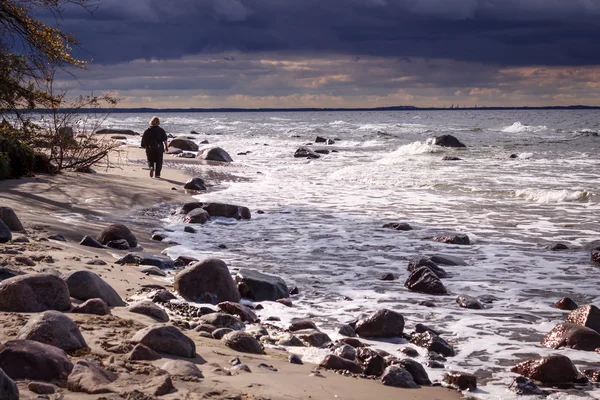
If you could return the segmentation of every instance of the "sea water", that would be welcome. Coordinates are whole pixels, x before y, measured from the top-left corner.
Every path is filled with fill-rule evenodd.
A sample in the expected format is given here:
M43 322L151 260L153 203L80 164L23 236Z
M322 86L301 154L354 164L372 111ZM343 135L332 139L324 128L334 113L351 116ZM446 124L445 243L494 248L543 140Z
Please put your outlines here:
M514 376L508 369L522 360L558 354L569 356L578 368L599 366L600 354L569 349L552 350L540 346L540 340L568 313L551 307L560 298L569 296L580 305L600 304L598 266L592 264L585 244L600 238L599 218L600 118L596 110L449 111L350 112L170 113L159 115L166 131L175 136L185 135L225 149L235 161L225 166L199 166L190 172L207 180L213 171L233 177L219 185L222 189L197 195L195 199L248 206L253 213L250 222L218 218L197 228L197 234L184 233L181 224L169 215L162 220L171 240L180 244L167 249L168 256L216 257L224 260L233 272L240 268L251 268L282 277L290 287L299 287L299 295L293 296L293 308L265 301L259 317L278 316L285 328L293 318L310 317L334 339L339 326L375 309L388 308L404 315L407 333L419 322L436 329L458 352L446 361L444 370L426 368L431 378L439 380L447 369L477 374L480 388L473 396L484 399L509 399L518 397L506 389ZM436 254L452 255L465 260L467 266L443 266L451 276L442 280L450 295L434 296L410 292L404 287L409 259ZM144 131L151 114L113 114L104 126ZM323 146L332 152L317 159L294 159L296 148L314 141L317 136L333 139L336 144ZM473 296L492 295L498 299L483 310L460 309L455 300L460 294ZM442 244L429 239L434 235L466 233L472 242L467 246ZM433 146L430 137L451 133L468 147L461 149ZM368 342L395 355L403 340ZM407 222L415 229L404 232L381 228L388 222ZM307 348L303 354L305 360L319 362L326 352ZM571 250L551 251L546 247L558 242L566 244ZM391 271L400 279L384 282L377 278ZM167 155L163 178L174 166ZM437 306L430 308L419 304L431 299ZM588 391L587 396L600 399L600 391ZM460 157L461 161L443 161L444 156ZM426 351L419 349L421 363L426 362ZM564 399L571 397L565 392L551 396Z

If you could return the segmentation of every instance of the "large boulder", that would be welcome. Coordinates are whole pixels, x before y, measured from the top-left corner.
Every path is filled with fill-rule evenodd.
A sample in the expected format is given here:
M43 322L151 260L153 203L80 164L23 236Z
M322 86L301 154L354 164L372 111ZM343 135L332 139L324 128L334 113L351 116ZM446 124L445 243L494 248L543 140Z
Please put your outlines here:
M561 323L554 327L544 338L541 343L544 346L550 348L557 349L561 347L569 347L577 350L592 351L600 347L600 334L596 331L590 328L580 325L572 323Z
M25 312L39 312L49 310L65 311L71 308L69 289L64 280L57 276L50 274L26 274L7 279L0 282L0 311Z
M0 243L6 243L12 240L12 233L9 227L1 220L0 221Z
M196 349L194 341L185 335L175 326L157 325L152 325L137 332L129 341L133 343L140 343L157 352L169 354L181 357L194 358L196 354Z
M101 244L106 245L111 241L126 240L131 248L135 248L137 245L137 240L134 234L130 230L129 228L122 224L114 223L103 229L100 233L96 238Z
M67 387L71 392L81 392L91 394L109 393L115 391L110 386L111 383L118 379L118 375L110 371L108 371L86 360L80 360L74 367L70 375L68 376Z
M125 303L113 288L96 274L90 271L83 270L67 273L64 277L71 297L84 301L93 298L99 298L105 301L109 307L124 306Z
M167 256L148 254L150 253L129 253L123 257L115 262L116 263L122 265L127 264L146 265L150 265L155 266L161 269L171 269L175 268L175 264L173 260Z
M255 337L245 332L241 331L232 331L223 336L222 340L225 345L230 348L237 351L246 353L259 354L264 354L264 351L262 347Z
M57 311L51 310L34 316L21 328L16 340L31 340L43 343L57 347L66 351L71 351L88 347L76 323L62 313Z
M587 327L592 329L599 333L600 333L600 309L593 305L581 306L567 315L566 322L573 323Z
M8 376L6 374L1 368L0 370L0 399L7 400L19 400L19 391L17 386L13 380Z
M458 140L455 136L451 135L442 135L440 136L434 137L432 141L434 145L437 145L442 147L446 147L463 148L467 146Z
M199 155L205 160L211 161L228 162L233 162L233 160L229 154L226 151L219 147L211 147L213 148L208 148L200 150Z
M511 371L547 385L570 383L576 382L580 377L578 370L569 358L563 355L555 355L536 360L527 360L511 368Z
M225 262L219 259L207 259L202 261L192 264L178 274L175 279L174 286L176 291L186 300L206 303L217 304L224 301L240 302L240 295Z
M0 207L0 220L12 231L21 232L25 230L22 224L13 209L9 207Z
M428 267L423 266L416 269L411 272L404 285L411 291L428 294L439 295L447 294L447 290L437 275Z
M289 290L284 280L276 276L265 274L255 270L241 268L236 276L236 282L239 284L245 284L249 291L243 296L256 301L275 301L282 298L289 298Z
M407 370L402 367L398 365L391 365L385 369L383 375L382 373L381 381L384 385L388 386L406 388L417 388L419 387L414 380L412 376Z
M73 365L64 351L56 347L38 342L27 340L13 340L0 345L0 368L12 379L22 379L48 381L59 380L66 380L73 368Z
M169 317L165 310L151 301L149 300L143 300L134 304L129 307L129 311L135 313L142 314L150 317L160 322L169 322Z
M187 138L188 137L176 137L171 140L168 147L172 147L186 151L198 151L199 148L197 144L193 141Z
M199 191L206 190L205 182L201 178L197 177L196 177L189 179L184 185L184 189L188 190Z
M404 319L402 315L394 311L387 309L381 309L372 313L368 316L357 321L355 330L358 335L362 337L384 338L395 337L402 337L404 326Z

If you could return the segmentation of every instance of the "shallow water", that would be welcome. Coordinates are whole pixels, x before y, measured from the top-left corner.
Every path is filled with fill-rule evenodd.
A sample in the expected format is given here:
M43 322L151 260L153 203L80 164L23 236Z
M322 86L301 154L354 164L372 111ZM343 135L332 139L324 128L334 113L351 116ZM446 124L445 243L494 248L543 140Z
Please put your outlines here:
M164 226L176 230L168 236L179 245L167 249L170 256L217 257L226 261L232 270L246 266L277 275L301 290L293 299L294 307L265 303L260 317L279 316L283 328L294 317L311 316L319 326L334 337L337 326L382 306L404 314L408 332L418 322L440 331L459 353L446 362L446 368L463 370L487 377L476 398L516 399L506 388L514 376L508 369L523 359L559 353L569 356L578 367L600 363L600 354L564 349L555 351L541 347L538 342L567 314L550 306L565 295L579 303L599 305L598 268L590 263L590 254L580 246L599 238L599 143L600 121L596 111L412 111L408 112L229 113L161 114L164 128L175 136L198 131L197 142L206 139L230 152L235 161L226 171L250 179L228 182L224 190L196 196L199 200L246 205L253 211L252 221L215 220L199 228L196 234L183 233L177 221L166 216ZM444 253L462 258L468 266L443 266L451 276L443 280L451 295L432 296L410 292L403 286L410 258ZM337 140L334 145L318 147L339 150L315 160L295 159L292 154L299 146L313 141L317 135ZM142 131L151 114L114 114L106 125ZM459 295L492 295L499 299L483 310L460 309L454 300ZM426 239L432 236L454 232L469 234L470 246L446 245ZM467 149L446 149L428 144L428 138L450 133L467 145ZM401 232L381 228L386 222L407 222L415 229ZM554 253L545 247L558 241L567 244L572 250ZM396 355L399 342L371 342ZM400 275L398 280L389 282L376 279L387 271ZM306 349L305 359L318 361L324 352ZM432 379L440 379L444 370L427 369ZM419 305L423 299L436 302L434 309ZM461 157L463 161L441 161L445 155ZM201 166L197 174L203 177L207 168L216 171L220 168ZM600 391L589 391L586 395L600 399ZM551 398L570 398L566 391Z

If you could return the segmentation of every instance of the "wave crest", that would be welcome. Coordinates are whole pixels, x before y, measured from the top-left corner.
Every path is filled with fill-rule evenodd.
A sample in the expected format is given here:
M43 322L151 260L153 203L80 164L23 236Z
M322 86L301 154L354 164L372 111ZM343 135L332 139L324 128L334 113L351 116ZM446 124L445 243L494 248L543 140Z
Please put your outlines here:
M515 197L539 203L549 203L572 202L586 202L589 198L589 193L584 190L558 190L536 189L524 189L514 191Z
M503 128L501 131L507 133L518 133L525 132L532 133L544 131L548 129L547 126L542 125L538 126L533 126L525 125L518 121L511 125Z

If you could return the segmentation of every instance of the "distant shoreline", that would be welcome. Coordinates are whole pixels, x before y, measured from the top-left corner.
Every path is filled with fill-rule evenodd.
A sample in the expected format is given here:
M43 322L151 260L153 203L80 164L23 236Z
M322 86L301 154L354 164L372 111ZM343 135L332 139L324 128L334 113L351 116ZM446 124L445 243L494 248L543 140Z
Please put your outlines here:
M90 113L102 113L106 112L115 113L208 113L221 112L225 113L246 112L338 112L350 111L352 112L363 111L475 111L530 110L599 110L600 106L571 105L569 106L549 106L529 107L525 106L515 107L457 107L453 108L433 107L397 106L365 108L120 108L110 109L78 110L74 111L67 109L59 110L63 112ZM51 110L47 109L38 109L33 111L21 110L22 113L45 113Z

